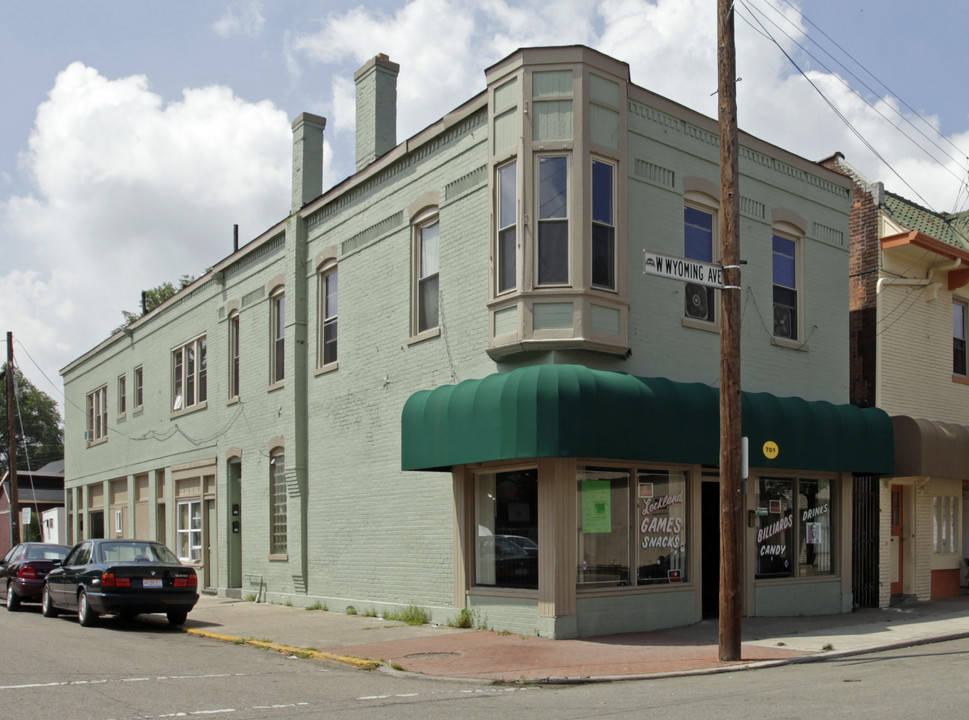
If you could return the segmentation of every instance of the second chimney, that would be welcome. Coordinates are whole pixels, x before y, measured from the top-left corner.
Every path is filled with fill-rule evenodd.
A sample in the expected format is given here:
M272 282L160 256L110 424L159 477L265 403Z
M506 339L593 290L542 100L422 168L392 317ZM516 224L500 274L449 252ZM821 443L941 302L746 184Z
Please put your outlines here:
M355 73L354 78L356 86L356 166L357 172L370 164L396 146L396 113L397 79L399 72L399 64L392 62L385 54L379 54L368 62Z

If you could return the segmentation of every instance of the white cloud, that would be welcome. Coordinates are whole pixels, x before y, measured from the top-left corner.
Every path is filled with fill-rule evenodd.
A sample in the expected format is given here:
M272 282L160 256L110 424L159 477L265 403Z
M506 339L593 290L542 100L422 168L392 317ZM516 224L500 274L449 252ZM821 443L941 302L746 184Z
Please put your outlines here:
M22 163L34 178L35 192L28 196L13 196L0 203L0 232L14 257L6 268L20 268L0 274L0 314L17 337L22 336L33 358L51 374L74 358L78 348L92 348L122 322L121 310L138 310L141 290L190 274L197 275L231 252L232 226L238 222L243 239L253 238L284 216L289 205L291 136L287 115L269 102L251 104L238 99L229 89L217 86L185 90L181 100L167 104L149 90L146 78L139 76L110 80L82 63L74 63L59 74L47 100L40 106Z
M330 98L323 111L329 118L328 132L342 154L337 163L352 170L353 71L380 51L402 65L398 85L398 140L405 139L436 120L484 87L484 68L521 46L587 44L629 64L633 82L711 117L716 117L717 61L716 13L709 0L604 0L599 3L562 0L550 14L547 3L536 0L412 0L389 14L358 8L325 17L320 31L293 34L286 53L294 71L303 64L328 66L332 73ZM840 151L859 169L904 195L942 209L950 208L959 186L957 162L943 157L950 171L931 160L829 72L808 73L840 112L884 157L882 163L837 116L765 33L770 33L790 56L801 57L793 40L806 26L793 6L776 6L774 15L759 14L764 3L746 3L736 18L739 122L742 130L814 161ZM906 177L912 189L897 180L888 165ZM873 98L879 105L898 104L893 98ZM959 160L969 153L948 149Z
M260 34L265 21L262 11L263 2L256 0L242 0L233 5L227 6L225 13L219 20L214 23L213 28L221 37L226 38L240 35L255 38Z

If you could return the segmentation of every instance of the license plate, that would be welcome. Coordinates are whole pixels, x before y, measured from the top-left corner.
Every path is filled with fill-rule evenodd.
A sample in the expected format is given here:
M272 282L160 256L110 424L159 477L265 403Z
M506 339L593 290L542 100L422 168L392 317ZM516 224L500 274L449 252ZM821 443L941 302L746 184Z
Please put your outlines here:
M147 579L147 578L143 580L143 588L162 588L162 579Z

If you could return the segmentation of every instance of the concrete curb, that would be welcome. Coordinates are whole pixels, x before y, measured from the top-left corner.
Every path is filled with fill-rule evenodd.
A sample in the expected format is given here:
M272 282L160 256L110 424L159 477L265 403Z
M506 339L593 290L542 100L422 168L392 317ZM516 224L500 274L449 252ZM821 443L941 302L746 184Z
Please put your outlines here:
M236 644L243 644L299 657L338 662L364 670L382 669L397 675L411 675L429 679L448 680L460 680L466 682L486 682L497 685L509 686L524 685L575 685L699 676L764 669L788 665L827 661L960 639L969 638L969 631L961 631L937 636L909 639L883 645L842 651L824 651L795 657L747 662L740 661L735 664L687 670L626 675L524 677L514 680L506 680L426 674L396 669L382 661L341 655L312 648L302 648L249 638L218 634L202 630L180 628L184 633Z
M888 651L969 638L969 632L957 632L933 637L913 639L869 648L840 651L827 651L794 657L745 663L741 661L733 665L678 671L629 675L616 675L608 676L525 678L514 681L494 680L495 684L512 685L531 685L535 684L556 685L605 683L625 681L664 679L678 677L700 676L771 668L780 666L828 661Z
M243 644L264 649L276 651L281 653L321 660L329 660L351 665L363 670L374 670L383 664L379 661L339 655L311 648L301 648L279 644L267 641L225 635L194 629L184 629L183 632L193 635L238 644Z

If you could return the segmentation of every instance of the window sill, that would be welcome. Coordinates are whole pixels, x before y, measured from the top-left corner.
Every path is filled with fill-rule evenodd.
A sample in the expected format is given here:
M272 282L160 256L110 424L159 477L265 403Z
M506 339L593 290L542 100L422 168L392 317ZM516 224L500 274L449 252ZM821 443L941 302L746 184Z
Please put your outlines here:
M841 578L839 574L832 573L828 575L806 575L798 577L794 576L775 578L755 578L755 584L768 586L773 585L800 584L812 582L817 583L828 583L841 582Z
M271 562L288 562L288 554L269 554L267 559Z
M332 372L338 370L339 366L338 362L335 361L317 368L314 373L314 376L318 376Z
M240 398L239 396L235 396L230 398L229 398L226 403L227 407L228 406L234 405L240 402Z
M133 416L138 416L142 414L144 409L144 405L139 406L135 407L132 413Z
M805 343L801 343L797 341L776 337L771 337L771 344L775 346L798 351L807 352L809 351L809 346Z
M193 405L170 413L170 420L181 416L190 414L207 408L207 400Z
M695 591L696 587L693 582L679 582L673 583L646 585L618 585L593 587L580 584L575 585L577 598L598 597L604 597L634 593L635 594L648 594L660 592L669 592L683 590Z
M685 327L719 334L721 329L719 321L710 322L688 317L683 317L681 320L683 328Z
M475 595L497 597L538 598L538 590L534 589L525 589L505 587L485 586L473 585L468 592L469 595Z
M438 326L412 336L406 341L406 345L409 346L417 344L440 336L440 327Z
M272 392L283 389L285 386L285 380L283 380L278 382L270 384L267 388L267 392Z
M103 444L107 442L107 437L103 437L101 438L87 441L87 446L88 448Z
M958 384L969 385L969 377L960 375L952 374L952 382Z

